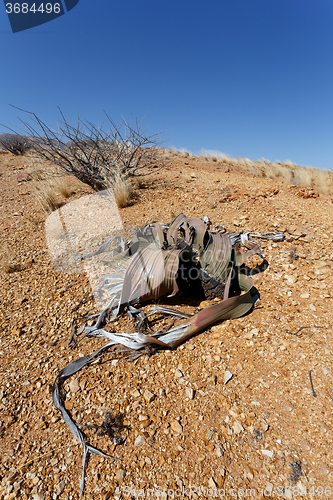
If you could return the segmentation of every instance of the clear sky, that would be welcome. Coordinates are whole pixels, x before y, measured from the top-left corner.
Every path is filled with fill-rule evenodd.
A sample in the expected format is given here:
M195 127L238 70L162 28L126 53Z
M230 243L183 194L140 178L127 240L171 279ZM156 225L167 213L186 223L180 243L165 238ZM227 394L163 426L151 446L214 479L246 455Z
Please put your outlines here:
M188 149L196 155L202 148L221 151L232 156L246 156L253 160L263 157L272 161L289 159L301 165L310 165L322 168L333 168L333 1L329 0L80 0L77 6L61 17L39 27L13 34L2 1L0 5L0 122L4 124L18 123L18 113L9 104L33 111L45 121L56 123L59 117L57 105L72 122L78 114L96 124L103 122L103 108L118 122L122 116L130 120L131 113L141 119L147 113L144 123L154 132L165 131L166 146Z

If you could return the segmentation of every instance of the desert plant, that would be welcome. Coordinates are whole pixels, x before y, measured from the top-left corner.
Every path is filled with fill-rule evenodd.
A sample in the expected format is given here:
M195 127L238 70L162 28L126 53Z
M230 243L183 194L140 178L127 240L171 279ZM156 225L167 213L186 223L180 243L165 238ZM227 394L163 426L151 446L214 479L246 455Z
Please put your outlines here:
M23 155L30 149L32 145L29 138L18 134L2 134L0 137L0 145L6 150L17 156Z
M109 273L100 280L101 286L109 294L107 306L99 316L95 324L87 327L85 331L87 335L107 338L107 343L97 349L93 354L77 359L60 371L53 385L53 400L55 407L59 410L73 435L83 447L83 471L80 486L80 495L84 491L86 463L91 453L107 456L101 450L90 445L76 423L72 415L67 412L64 399L64 383L68 378L102 357L111 348L114 355L122 355L124 360L134 360L143 353L152 354L158 349L174 349L192 336L209 327L218 321L242 317L251 310L259 297L250 275L240 274L240 268L250 256L260 255L260 247L249 239L252 235L239 233L228 235L208 231L209 219L188 218L183 214L179 214L170 224L164 225L158 223L149 224L137 230L126 243L122 238L114 236L118 246L110 252L110 239L93 253L80 256L83 260L108 251L108 255L104 256L117 271L114 275ZM185 312L155 304L161 297L177 295L177 291L207 300L218 299L215 303L191 316ZM125 312L130 313L130 319L138 320L135 333L115 333L112 322ZM149 318L156 313L182 320L166 329L163 315L161 322L155 323L156 331L152 329ZM283 240L284 234L271 233L270 235L256 235L263 238ZM155 305L144 311L139 305L154 299ZM75 346L76 338L75 327L70 343ZM241 253L239 248L242 243L248 251Z
M36 157L49 161L61 168L65 172L73 175L96 190L106 188L105 179L111 179L118 173L127 177L141 176L148 175L161 169L169 162L161 152L161 146L163 142L159 139L160 134L147 135L147 129L142 129L142 124L132 118L130 123L123 119L120 124L116 125L109 115L105 113L107 119L112 127L106 131L101 127L97 127L90 122L79 117L76 125L71 125L60 110L61 120L58 126L58 130L53 129L33 113L27 112L32 118L32 123L19 119L31 137L32 148Z

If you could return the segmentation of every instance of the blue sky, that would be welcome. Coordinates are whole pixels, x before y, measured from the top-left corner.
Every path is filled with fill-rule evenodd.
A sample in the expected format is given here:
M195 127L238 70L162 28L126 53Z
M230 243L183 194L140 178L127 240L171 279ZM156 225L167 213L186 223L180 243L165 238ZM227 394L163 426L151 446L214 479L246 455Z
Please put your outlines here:
M5 125L18 124L18 113L9 104L33 111L45 121L56 123L59 117L57 105L72 122L79 115L97 124L103 121L103 108L118 122L122 116L130 120L131 113L141 119L147 113L145 123L152 133L163 131L167 146L187 149L196 155L202 148L221 151L232 156L246 156L253 160L264 157L272 161L289 159L301 165L333 169L333 0L214 0L203 2L192 0L80 0L77 6L65 15L39 27L13 34L4 7L0 5L1 76L0 81L0 122Z

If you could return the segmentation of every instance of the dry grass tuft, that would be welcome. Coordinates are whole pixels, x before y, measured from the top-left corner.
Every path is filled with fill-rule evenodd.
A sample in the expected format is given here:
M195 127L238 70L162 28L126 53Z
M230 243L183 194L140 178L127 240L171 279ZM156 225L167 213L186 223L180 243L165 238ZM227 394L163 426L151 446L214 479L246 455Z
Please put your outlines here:
M106 180L105 185L108 189L112 189L118 207L123 208L129 205L131 201L133 194L133 190L129 180L121 174L117 173L114 178L110 180Z
M47 214L51 213L57 209L59 205L58 205L54 191L54 189L51 184L47 183L48 184L40 184L36 189L35 195L38 201L43 209Z
M280 180L288 183L292 183L294 178L294 174L293 169L277 163L269 163L264 166L264 170L267 177L271 179L276 179L276 178Z
M210 154L210 159L212 159L212 153L219 153L215 155L219 162L230 165L239 165L246 174L256 177L266 177L273 180L277 179L282 182L297 185L301 187L313 189L322 194L333 194L333 172L329 170L322 170L317 168L313 168L309 166L300 166L294 163L290 160L286 160L282 163L278 160L271 162L267 159L263 158L253 161L245 157L235 158L225 155L224 153L202 150L202 153Z
M38 181L42 181L46 179L47 175L45 171L41 170L32 170L34 171L30 172L30 176L31 176L33 180Z
M191 180L191 176L187 173L186 172L182 174L181 178L183 181L184 182L189 183Z
M208 205L210 209L214 209L216 206L216 200L212 197L214 196L209 196L207 200Z
M292 168L296 165L292 162L293 161L287 159L287 160L284 161L284 165L288 166Z
M324 170L314 169L313 175L314 185L314 189L319 192L324 194L328 194L332 193L332 183L333 179L330 171L326 170Z
M53 180L52 179L52 184L59 193L65 198L69 198L73 193L73 191L69 183L69 177L67 176L60 176L62 177L58 177Z
M305 167L297 166L296 166L294 170L294 184L307 188L313 187L313 170L315 169Z

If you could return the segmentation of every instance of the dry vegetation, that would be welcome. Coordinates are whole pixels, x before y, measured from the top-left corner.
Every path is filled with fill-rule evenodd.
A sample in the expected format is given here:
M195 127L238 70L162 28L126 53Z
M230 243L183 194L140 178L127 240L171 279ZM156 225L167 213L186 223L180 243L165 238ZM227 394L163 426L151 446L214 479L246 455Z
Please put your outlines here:
M73 191L69 182L68 176L64 175L61 176L53 180L52 184L54 187L60 194L62 196L65 198L69 198L73 192Z
M253 161L246 157L237 158L228 156L223 153L217 151L201 150L201 156L205 161L210 160L218 163L222 165L240 166L245 173L257 177L275 179L288 184L293 184L300 187L312 189L322 194L333 194L333 172L330 170L323 170L318 168L314 168L310 166L300 166L287 159L283 162L278 161L272 162L263 158L261 160Z
M127 177L118 173L110 180L109 178L105 182L105 187L108 189L112 189L118 207L123 208L129 205L131 201L133 194L133 188L129 180Z
M36 187L35 195L38 201L43 209L46 213L50 213L57 209L59 206L56 199L56 196L52 187L49 183L43 183Z

